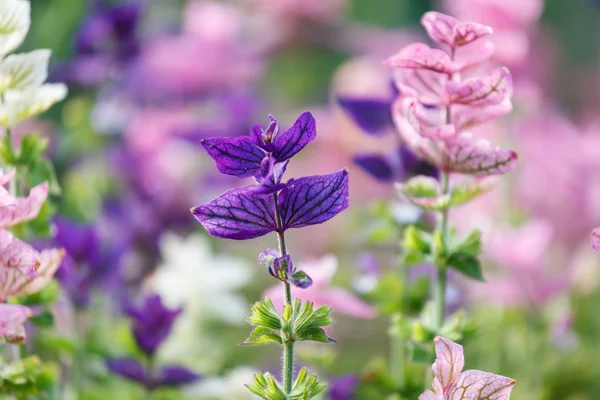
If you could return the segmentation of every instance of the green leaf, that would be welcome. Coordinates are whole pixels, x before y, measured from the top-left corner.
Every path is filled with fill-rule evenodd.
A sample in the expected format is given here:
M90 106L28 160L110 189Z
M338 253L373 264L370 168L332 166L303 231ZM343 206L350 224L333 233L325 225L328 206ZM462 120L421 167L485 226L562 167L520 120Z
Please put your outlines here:
M48 305L53 303L57 300L60 293L60 288L58 282L52 280L48 285L38 292L32 294L19 297L17 303L28 306L43 305Z
M490 190L492 186L489 180L473 179L465 180L453 186L450 197L451 201L450 202L452 206L460 206L476 198Z
M270 343L274 343L283 344L282 339L279 333L268 328L260 326L255 328L247 339L241 344L244 345L261 345Z
M313 341L325 343L334 343L335 341L327 336L325 332L322 328L314 327L313 328L307 329L303 331L301 336L296 339L299 341Z
M16 162L15 158L14 153L8 142L8 136L4 135L6 136L0 140L0 158L2 162L2 164L7 165L14 165Z
M54 324L54 318L52 314L48 311L46 310L40 314L30 317L29 320L31 322L37 326L44 327L52 327Z
M278 331L282 329L282 323L279 314L270 299L266 298L252 305L252 315L247 319L250 323L256 326L264 327L274 331Z
M256 374L254 377L254 384L245 386L254 394L266 400L288 400L288 398L280 387L278 381L268 372L264 374Z
M59 185L55 170L52 162L46 159L43 159L38 162L30 166L28 177L29 183L33 186L47 181L49 185L49 193L53 195L61 195L61 189Z
M433 178L425 176L418 176L408 180L403 184L398 185L397 188L398 194L407 199L413 204L423 209L435 211L441 211L447 209L451 204L451 196L448 194L442 194L439 182Z
M481 252L482 245L481 236L481 232L478 230L473 230L470 234L461 241L452 245L452 252L466 254L472 256L478 256Z
M423 254L429 254L431 249L432 238L430 234L419 229L415 225L410 225L405 229L404 233L402 246L405 251L409 252L413 252Z
M24 136L21 142L21 146L17 158L17 164L30 167L41 161L44 152L48 145L48 141L46 138L42 138L39 134L35 133Z
M447 263L448 266L453 268L467 276L476 280L483 282L485 281L482 274L480 260L476 257L468 254L462 253L454 253L448 258Z

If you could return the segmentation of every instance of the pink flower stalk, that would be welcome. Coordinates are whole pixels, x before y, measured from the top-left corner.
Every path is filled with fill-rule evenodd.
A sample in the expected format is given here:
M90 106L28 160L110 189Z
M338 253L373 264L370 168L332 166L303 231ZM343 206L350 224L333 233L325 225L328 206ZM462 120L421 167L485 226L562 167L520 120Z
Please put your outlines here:
M387 64L395 68L397 86L400 92L392 111L396 126L412 150L447 173L458 173L481 176L507 173L514 169L518 157L514 151L503 149L484 139L474 137L467 129L502 116L511 111L512 79L507 68L497 68L486 76L463 79L465 72L481 64L491 56L493 47L486 37L492 33L492 28L475 23L460 22L452 17L435 12L427 12L422 19L422 23L433 40L449 48L449 53L420 43L411 44L387 60Z
M21 343L25 341L25 331L23 325L28 318L33 314L28 307L16 304L4 304L0 303L0 341L10 343Z
M307 301L313 302L316 307L324 305L329 305L334 312L358 318L370 319L376 316L375 310L369 305L355 296L346 289L337 287L328 287L338 267L338 259L332 255L328 255L314 261L300 264L296 268L303 271L313 279L313 285L305 289L293 286L291 287L292 297ZM263 297L269 298L278 309L282 309L284 302L284 295L281 289L281 285L277 284L265 291Z
M462 372L465 364L464 355L462 346L442 337L435 337L436 360L432 367L435 378L432 383L433 392L427 389L418 400L509 400L511 391L516 382L512 379L503 376L476 370L469 370Z

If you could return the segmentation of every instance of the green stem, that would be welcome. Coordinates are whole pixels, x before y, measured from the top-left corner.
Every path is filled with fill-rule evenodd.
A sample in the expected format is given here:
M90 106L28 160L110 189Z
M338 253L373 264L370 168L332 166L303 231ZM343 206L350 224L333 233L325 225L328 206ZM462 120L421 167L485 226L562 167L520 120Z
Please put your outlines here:
M6 127L6 143L11 159L14 160L15 156L14 154L13 143L12 131L10 127ZM9 191L12 196L17 195L17 184L18 176L14 176L10 181L9 184Z
M439 329L443 327L445 316L445 306L447 283L447 272L444 265L437 265L437 276L435 290L436 296L435 300L437 321L437 328ZM448 230L448 208L442 211L440 226L440 230L441 236L444 246L446 245ZM447 195L449 192L449 175L444 172L441 173L442 189L442 195Z
M289 340L284 343L283 350L283 374L284 390L287 395L292 392L292 384L294 372L294 344L293 340ZM279 252L281 257L287 255L287 250L285 236L282 227L282 219L278 207L278 198L277 193L274 193L275 214L278 227L277 236L278 236ZM283 282L285 293L285 303L291 307L292 304L291 288L289 282Z
M392 316L390 333L391 341L390 346L391 350L390 367L390 374L394 383L401 389L404 387L405 382L404 375L406 359L405 343L405 339L402 334L399 322L400 314L396 314Z

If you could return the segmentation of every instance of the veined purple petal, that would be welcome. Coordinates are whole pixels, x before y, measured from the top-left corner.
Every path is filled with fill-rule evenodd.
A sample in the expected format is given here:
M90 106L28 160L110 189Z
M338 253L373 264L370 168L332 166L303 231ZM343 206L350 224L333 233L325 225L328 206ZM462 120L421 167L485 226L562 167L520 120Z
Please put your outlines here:
M308 288L312 286L313 282L312 278L303 271L301 270L299 271L295 271L288 279L289 282L295 286L304 289Z
M353 98L339 97L338 101L340 105L349 115L360 128L366 132L372 134L379 135L394 127L391 115L391 100L368 99L358 98Z
M242 177L247 177L253 175L260 170L262 161L266 155L265 151L252 142L252 138L244 136L245 137L227 138L211 138L203 140L201 144L207 152L216 162L218 170L222 173Z
M366 172L375 178L381 181L388 182L393 181L395 177L395 169L391 164L389 159L382 155L377 154L369 155L363 155L355 156L353 161Z
M200 377L199 375L182 366L161 366L158 376L153 380L153 387L170 386L177 386L191 383L197 381Z
M211 235L219 237L240 240L255 238L276 230L277 226L274 211L274 204L272 195L255 195L249 187L230 189L211 202L191 208L192 213Z
M273 155L278 162L281 162L289 159L300 151L316 137L316 121L310 112L307 111L300 115L292 127L284 132L277 135L274 142L275 148L273 152Z
M149 382L149 378L145 369L140 363L140 362L132 358L120 358L118 359L108 360L106 363L108 370L115 374L125 378L139 383L142 385L147 385Z
M279 199L279 207L283 222L283 229L295 228L322 223L330 219L348 207L349 203L349 184L348 171L344 169L332 174L304 177L296 180L281 191Z

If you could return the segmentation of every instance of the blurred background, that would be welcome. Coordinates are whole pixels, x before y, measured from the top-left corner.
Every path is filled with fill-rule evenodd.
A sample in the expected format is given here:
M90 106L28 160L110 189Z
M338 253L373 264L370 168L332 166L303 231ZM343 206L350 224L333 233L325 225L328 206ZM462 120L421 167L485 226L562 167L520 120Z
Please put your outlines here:
M329 173L345 167L350 168L351 208L327 224L290 232L287 242L294 259L316 272L323 284L309 295L324 302L347 296L353 303L333 310L336 321L330 334L340 342L336 346L300 345L300 361L333 382L344 376L356 399L402 398L363 387L390 351L387 332L390 314L420 307L429 292L427 265L399 273L398 256L401 226L417 221L426 225L431 219L396 198L392 183L408 176L394 149L400 145L386 113L376 110L366 120L353 117L347 101L365 98L385 103L393 98L392 74L382 61L413 41L429 41L418 21L425 11L436 10L494 27L495 51L492 64L509 66L514 76L513 113L474 132L510 146L520 154L519 167L486 195L449 216L460 232L474 227L483 230L486 284L453 279L449 301L454 310L464 307L477 329L464 341L468 367L491 371L517 379L513 399L544 400L591 400L600 399L600 290L600 259L588 246L589 231L600 223L600 2L591 0L226 0L37 0L32 2L32 28L21 51L49 47L53 52L50 80L69 84L69 97L40 119L21 124L15 132L37 131L49 138L60 194L53 197L56 241L65 246L60 233L93 238L69 254L58 274L63 294L55 312L56 329L40 329L31 344L45 359L78 359L84 371L76 389L60 388L60 393L82 399L141 398L141 388L108 372L103 360L135 352L128 318L122 315L123 304L139 301L143 293L158 293L169 307L184 307L157 358L184 365L202 376L198 383L157 395L163 398L218 399L251 399L243 386L257 370L279 371L279 348L237 347L247 336L249 308L275 280L256 262L258 253L277 244L274 235L246 242L213 240L190 215L190 207L210 200L229 188L250 182L220 175L198 142L205 137L246 135L253 124L267 124L272 113L286 130L303 110L311 110L317 119L317 139L290 164L288 177ZM388 163L375 172L359 156L381 153Z

